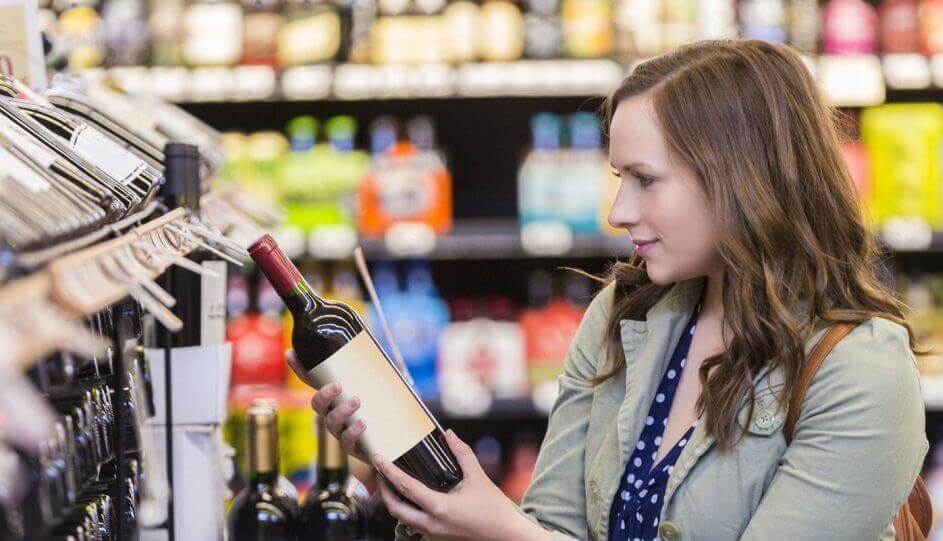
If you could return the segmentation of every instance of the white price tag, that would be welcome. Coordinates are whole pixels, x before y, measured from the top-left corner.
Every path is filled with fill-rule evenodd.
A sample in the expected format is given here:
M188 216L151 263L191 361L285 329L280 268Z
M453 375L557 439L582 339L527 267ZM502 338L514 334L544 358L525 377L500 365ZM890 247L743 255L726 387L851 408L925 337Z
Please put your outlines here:
M311 99L322 99L329 95L331 87L332 76L330 67L325 65L319 66L302 66L289 68L283 72L281 80L282 92L286 98L294 100Z
M194 68L190 73L190 82L188 90L189 98L195 101L221 101L229 98L234 85L234 78L232 69L221 67L213 67L211 68Z
M315 259L349 259L352 255L353 251L357 244L357 233L353 227L345 225L317 226L311 231L308 241L308 251Z
M540 221L524 225L521 230L521 240L524 250L529 254L541 256L553 256L566 254L572 249L574 236L572 230L565 223L554 221Z
M285 254L291 259L295 260L300 258L305 255L305 234L301 229L295 226L284 226L271 233Z
M33 0L0 0L0 73L19 79L38 92L44 91L46 87L45 61L37 15L37 2Z
M898 89L920 89L929 87L931 82L931 74L928 60L924 55L917 53L908 53L904 54L889 54L884 57L883 64L885 77L888 87Z
M261 66L237 66L233 71L235 87L233 98L237 100L244 101L267 99L273 96L276 86L276 79L274 70L269 66L259 65Z
M896 251L911 251L928 249L932 242L932 230L928 222L921 217L907 216L900 216L886 219L881 231L881 237L890 248Z
M387 231L385 237L386 248L392 254L398 256L425 256L432 253L436 244L436 235L433 229L426 224L415 222L400 222L391 226Z
M885 84L881 63L876 55L837 55L835 56L824 56L819 59L818 72L819 80L826 94L833 104L840 106L848 106L852 107L876 105L885 102Z
M187 87L189 83L189 71L183 67L155 67L149 69L149 91L160 97L170 101L177 102L184 101L186 97Z

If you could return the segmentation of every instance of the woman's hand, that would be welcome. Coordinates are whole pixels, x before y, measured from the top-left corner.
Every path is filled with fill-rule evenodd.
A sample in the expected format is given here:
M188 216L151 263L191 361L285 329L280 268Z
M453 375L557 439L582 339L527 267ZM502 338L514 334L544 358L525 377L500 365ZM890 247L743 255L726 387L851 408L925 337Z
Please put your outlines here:
M549 533L528 520L518 511L513 503L487 476L470 447L449 430L446 434L447 441L463 472L464 479L460 488L452 493L446 494L434 491L404 472L386 458L376 455L372 461L385 478L380 480L382 497L391 515L410 527L414 531L435 539L450 540L501 541L510 540L549 540ZM397 491L416 505L404 501L395 494L386 480L394 486Z
M359 409L360 403L358 397L352 397L344 404L336 406L332 403L341 393L341 385L336 381L316 391L311 401L313 409L324 418L327 430L339 440L342 450L348 455L369 464L371 460L358 441L366 426L365 422L361 420L348 427L350 416ZM286 361L298 377L307 384L317 389L316 385L310 379L295 355L293 349L288 349L286 353Z

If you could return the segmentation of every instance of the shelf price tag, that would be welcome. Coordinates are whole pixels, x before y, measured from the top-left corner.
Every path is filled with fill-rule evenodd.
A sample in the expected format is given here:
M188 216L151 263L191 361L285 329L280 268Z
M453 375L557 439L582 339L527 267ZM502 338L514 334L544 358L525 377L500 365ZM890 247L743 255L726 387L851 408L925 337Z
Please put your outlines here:
M817 71L820 83L831 102L836 105L852 107L876 105L885 102L885 83L881 63L877 56L864 54L858 55L840 55L824 56L820 58Z
M332 259L339 260L351 258L353 251L357 244L357 234L354 228L348 225L325 225L313 228L308 239L308 251L314 258L323 260Z
M899 216L886 219L881 231L881 237L888 247L896 251L909 251L924 250L930 247L932 242L932 230L929 224L923 218L912 216Z
M46 87L45 61L37 17L37 2L25 0L0 0L0 73L16 77L38 92L43 92Z
M903 53L899 54L889 54L884 57L883 63L885 78L889 87L899 89L920 89L929 87L931 82L931 75L929 63L924 55L917 53Z
M436 243L436 234L430 226L417 222L400 222L391 226L385 234L385 244L387 249L392 255L406 257L426 256L434 251Z
M566 254L572 249L574 237L572 230L564 223L556 221L540 221L526 224L521 229L521 241L524 251L532 255L543 256L554 256Z

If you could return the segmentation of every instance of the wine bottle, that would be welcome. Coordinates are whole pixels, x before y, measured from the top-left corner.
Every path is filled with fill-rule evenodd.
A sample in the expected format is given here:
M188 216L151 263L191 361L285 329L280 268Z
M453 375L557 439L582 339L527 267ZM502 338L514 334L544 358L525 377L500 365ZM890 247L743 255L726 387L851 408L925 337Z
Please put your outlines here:
M164 180L162 171L146 163L138 153L128 148L129 144L120 142L119 135L109 135L53 106L27 100L11 99L10 101L25 113L64 140L73 150L117 181L132 189L145 201L150 201Z
M280 495L276 490L278 477L278 442L277 413L269 406L254 406L247 409L248 441L247 454L249 469L248 483L234 500L228 516L229 540L234 541L293 541L297 534L297 504Z
M347 456L341 448L338 440L327 431L323 416L316 416L318 447L316 484L310 489L300 512L301 541L342 541L362 539L364 532L359 510L359 503L347 490L349 473Z
M341 383L344 392L334 402L339 405L354 396L360 398L361 406L351 418L351 423L363 418L367 428L359 439L369 456L379 453L430 488L443 492L451 491L462 479L462 473L446 442L443 430L393 363L382 350L357 313L345 304L326 300L317 295L269 234L249 246L250 255L285 302L293 317L292 345L309 376L320 388L335 380Z

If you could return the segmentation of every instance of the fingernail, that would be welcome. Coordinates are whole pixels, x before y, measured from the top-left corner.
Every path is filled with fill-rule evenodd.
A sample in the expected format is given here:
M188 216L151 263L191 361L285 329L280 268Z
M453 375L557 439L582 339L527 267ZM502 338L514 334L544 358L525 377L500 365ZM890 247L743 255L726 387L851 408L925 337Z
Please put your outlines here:
M351 400L351 405L355 407L359 407L360 403L360 402L359 398L355 397L354 396Z
M446 436L454 440L457 437L452 429L448 429L446 432Z
M360 420L356 423L357 427L357 428L361 429L365 428L365 422L364 420Z
M375 454L373 458L374 462L374 463L377 467L382 466L384 462L384 458L379 454Z

